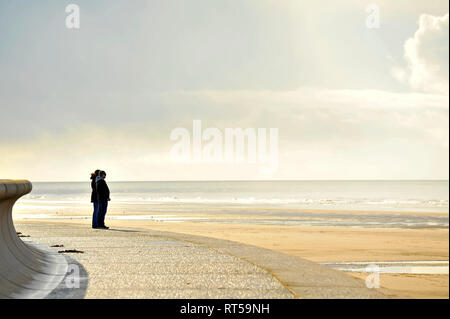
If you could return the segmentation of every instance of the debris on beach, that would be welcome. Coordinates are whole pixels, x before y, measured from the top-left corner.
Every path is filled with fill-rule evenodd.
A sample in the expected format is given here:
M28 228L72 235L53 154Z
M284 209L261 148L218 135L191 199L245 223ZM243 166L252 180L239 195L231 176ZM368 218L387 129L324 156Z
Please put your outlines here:
M71 249L67 250L63 250L57 252L59 253L84 253L84 251L82 251L74 249Z
M61 247L65 247L64 246L63 244L58 244L56 245L52 245L49 247L59 247L57 248Z

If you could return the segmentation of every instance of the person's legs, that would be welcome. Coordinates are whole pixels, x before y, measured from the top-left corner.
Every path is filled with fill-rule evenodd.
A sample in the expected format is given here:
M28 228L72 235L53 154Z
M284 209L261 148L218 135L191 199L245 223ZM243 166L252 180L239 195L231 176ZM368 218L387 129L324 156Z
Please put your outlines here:
M93 212L92 223L92 227L95 228L99 226L98 222L99 210L99 202L93 202L94 211Z
M108 201L99 201L99 210L98 225L99 227L103 227L105 226L104 222L106 213L107 213Z

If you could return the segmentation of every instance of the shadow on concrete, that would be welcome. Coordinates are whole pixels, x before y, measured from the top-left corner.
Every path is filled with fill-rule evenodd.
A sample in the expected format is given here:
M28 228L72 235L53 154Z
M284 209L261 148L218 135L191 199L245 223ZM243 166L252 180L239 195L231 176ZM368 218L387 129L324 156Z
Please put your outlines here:
M74 259L66 255L64 255L67 261L69 267L67 273L65 277L57 287L50 293L44 299L82 299L85 297L89 281L88 274L85 268L78 262Z
M109 229L104 231L114 231L119 232L134 233L138 233L142 231L133 230L129 230L115 229L110 229L112 228Z

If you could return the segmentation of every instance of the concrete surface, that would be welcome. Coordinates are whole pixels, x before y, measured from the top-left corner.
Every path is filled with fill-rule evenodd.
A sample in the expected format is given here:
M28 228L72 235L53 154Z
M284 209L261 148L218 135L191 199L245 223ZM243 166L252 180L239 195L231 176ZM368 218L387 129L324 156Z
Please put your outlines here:
M84 253L66 254L83 267L80 291L85 292L72 294L78 298L82 295L86 298L280 298L387 298L376 290L367 289L362 282L336 270L299 258L265 249L229 241L197 236L151 230L127 229L93 230L87 226L61 223L20 221L16 227L23 233L32 236L23 239L48 246L65 245L54 250L75 249ZM64 299L70 289L62 287L53 297Z

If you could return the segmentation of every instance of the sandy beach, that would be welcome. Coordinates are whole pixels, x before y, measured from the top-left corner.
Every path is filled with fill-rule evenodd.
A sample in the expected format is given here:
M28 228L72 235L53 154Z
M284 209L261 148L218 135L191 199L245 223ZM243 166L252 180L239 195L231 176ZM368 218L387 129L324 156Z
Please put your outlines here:
M449 255L449 233L448 228L427 228L415 229L375 228L327 227L287 225L269 225L236 223L236 218L231 219L232 215L206 215L211 220L220 219L221 223L196 221L206 217L201 214L183 214L184 222L153 220L132 220L114 219L131 213L119 213L117 208L111 212L107 221L108 225L115 228L126 227L130 228L160 230L230 240L273 250L321 263L340 262L353 262L360 261L375 263L389 261L448 261ZM380 274L380 284L383 292L393 297L402 298L449 298L449 274ZM64 213L58 212L59 219L40 219L46 222L83 224L90 228L90 220L85 210L72 210ZM367 274L361 273L347 273L364 281ZM67 219L64 215L76 217ZM139 216L138 211L131 214ZM424 213L413 213L418 216ZM254 220L259 218L253 215ZM228 217L230 222L225 222ZM444 213L434 215L446 215Z

